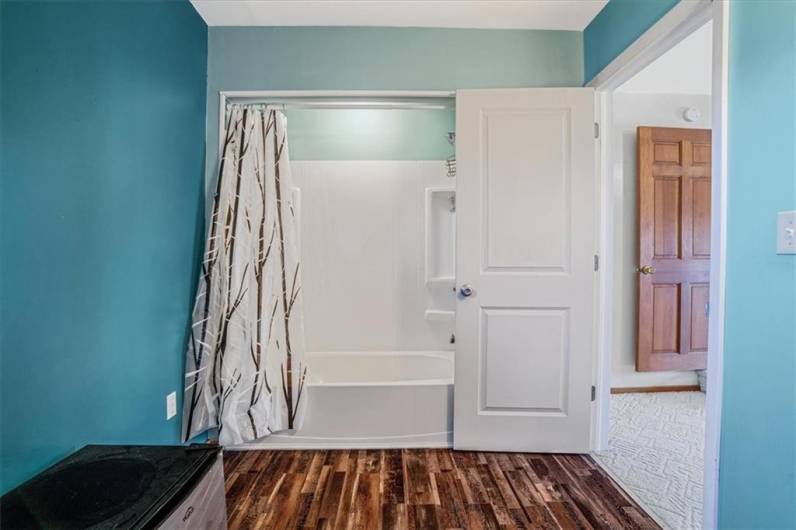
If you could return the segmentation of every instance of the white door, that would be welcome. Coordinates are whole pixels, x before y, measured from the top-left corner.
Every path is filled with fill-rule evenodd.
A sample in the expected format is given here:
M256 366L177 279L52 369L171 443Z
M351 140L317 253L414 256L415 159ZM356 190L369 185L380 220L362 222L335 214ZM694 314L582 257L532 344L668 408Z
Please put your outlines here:
M530 89L464 90L457 92L457 246L456 269L457 284L454 437L454 449L581 453L590 450L591 397L595 286L594 257L596 246L594 104L592 88Z

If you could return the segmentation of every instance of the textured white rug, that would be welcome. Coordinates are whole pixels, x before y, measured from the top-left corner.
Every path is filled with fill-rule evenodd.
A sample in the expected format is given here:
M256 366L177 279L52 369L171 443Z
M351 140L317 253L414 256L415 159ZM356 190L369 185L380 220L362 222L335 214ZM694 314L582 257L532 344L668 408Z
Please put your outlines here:
M669 529L683 530L700 529L702 525L703 472L705 413L705 394L698 392L667 392L611 395L611 422L608 451L595 454L596 459L650 512Z

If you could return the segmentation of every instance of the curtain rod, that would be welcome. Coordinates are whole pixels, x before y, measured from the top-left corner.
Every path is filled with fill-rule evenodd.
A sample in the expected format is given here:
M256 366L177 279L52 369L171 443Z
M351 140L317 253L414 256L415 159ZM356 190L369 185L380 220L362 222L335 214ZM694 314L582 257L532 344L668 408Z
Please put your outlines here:
M279 90L273 91L261 90L235 91L221 90L217 92L219 99L218 112L219 142L218 146L219 152L223 149L223 128L230 103L269 104L281 104L285 108L321 108L342 109L348 108L438 110L454 110L456 93L452 91L424 91L400 90L396 91L338 90Z
M344 109L386 109L409 110L440 110L453 109L455 105L455 95L451 93L438 92L432 93L369 93L357 94L303 95L261 94L245 92L241 93L222 93L226 105L235 104L250 104L279 106L283 109L287 108Z
M445 102L417 102L395 101L315 101L277 100L271 99L269 100L228 100L226 105L237 104L243 104L275 106L283 109L375 109L398 110L440 110L453 109L452 105Z

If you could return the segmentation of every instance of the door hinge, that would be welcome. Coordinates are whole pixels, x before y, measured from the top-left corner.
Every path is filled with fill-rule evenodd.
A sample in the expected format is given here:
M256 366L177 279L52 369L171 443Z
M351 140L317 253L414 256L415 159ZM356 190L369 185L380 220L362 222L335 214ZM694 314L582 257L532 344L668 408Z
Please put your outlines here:
M705 316L709 316L710 305L709 302L705 304Z
M596 399L596 386L592 385L591 388L591 400L593 403Z
M595 139L599 139L600 135L600 127L598 122L594 122L594 137Z
M599 255L595 254L594 257L594 271L598 271L599 269Z

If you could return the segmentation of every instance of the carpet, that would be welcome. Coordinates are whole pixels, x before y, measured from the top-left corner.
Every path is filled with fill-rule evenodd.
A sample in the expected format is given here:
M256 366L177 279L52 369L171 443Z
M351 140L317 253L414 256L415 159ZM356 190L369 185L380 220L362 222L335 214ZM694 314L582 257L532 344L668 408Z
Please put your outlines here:
M662 392L656 393L618 394L611 396L611 420L608 450L594 455L597 461L605 468L650 512L668 529L677 530L701 529L702 525L703 475L705 414L705 394L698 392Z

